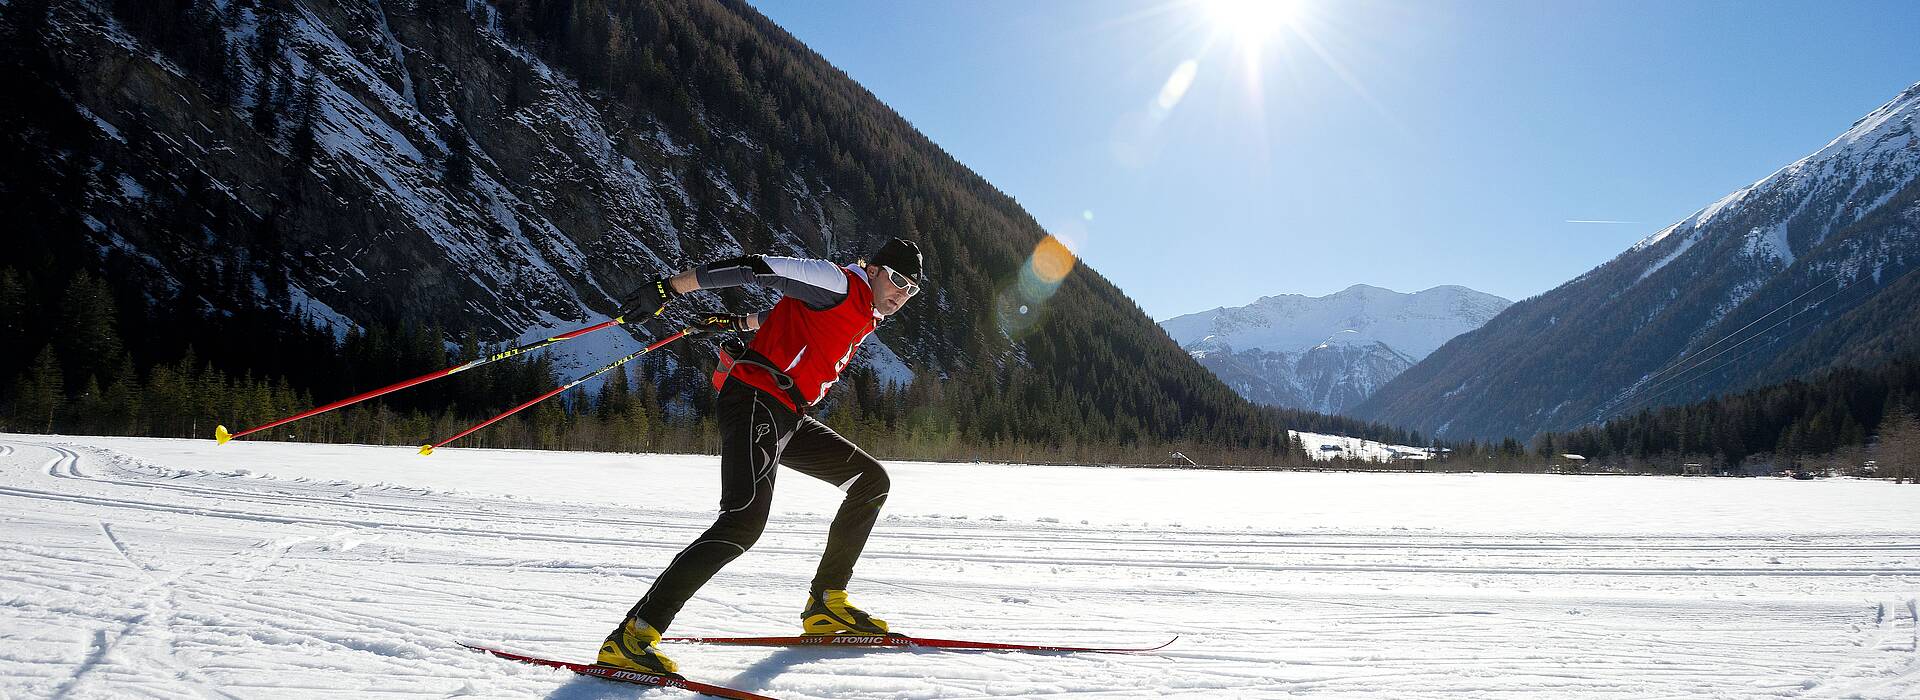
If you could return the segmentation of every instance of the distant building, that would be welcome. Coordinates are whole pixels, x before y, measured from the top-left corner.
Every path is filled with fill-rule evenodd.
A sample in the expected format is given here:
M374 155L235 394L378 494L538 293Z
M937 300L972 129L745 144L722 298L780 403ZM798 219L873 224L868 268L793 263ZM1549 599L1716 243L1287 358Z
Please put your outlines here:
M1549 465L1549 471L1555 473L1579 473L1583 471L1587 461L1583 455L1562 453L1556 461Z

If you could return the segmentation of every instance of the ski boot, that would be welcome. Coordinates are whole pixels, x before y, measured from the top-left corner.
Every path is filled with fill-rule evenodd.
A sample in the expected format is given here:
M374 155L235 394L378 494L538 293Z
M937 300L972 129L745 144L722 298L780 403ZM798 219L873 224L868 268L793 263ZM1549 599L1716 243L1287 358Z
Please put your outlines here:
M848 602L846 590L828 590L810 596L802 615L804 636L819 636L843 634L876 635L885 635L889 632L887 623L866 613Z
M596 665L618 668L652 674L677 677L677 665L658 651L657 646L662 634L649 624L629 617L607 637L600 650Z

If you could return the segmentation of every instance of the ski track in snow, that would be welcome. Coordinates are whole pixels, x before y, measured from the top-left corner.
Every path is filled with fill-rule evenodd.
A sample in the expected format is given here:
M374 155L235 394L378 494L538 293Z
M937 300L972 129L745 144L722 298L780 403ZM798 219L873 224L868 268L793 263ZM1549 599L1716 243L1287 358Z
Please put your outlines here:
M1795 506L1726 511L1713 529L1660 527L1662 500L1618 496L1708 483L1739 491L1775 483L1641 478L1529 481L1615 499L1618 522L1509 528L1364 526L1286 530L1252 515L1240 523L1179 511L1120 523L1080 514L1153 501L1169 472L897 464L894 498L855 576L855 598L902 630L938 637L1092 645L1177 643L1155 654L1017 654L826 648L778 649L669 645L687 676L783 698L1538 697L1914 697L1920 694L1920 635L1913 620L1920 591L1920 520L1914 487L1856 480L1776 485L1806 489ZM0 697L694 697L675 690L645 690L492 659L456 646L463 639L582 662L668 559L710 523L713 457L462 450L462 461L431 461L394 448L255 443L215 448L210 441L0 435ZM788 472L768 534L689 603L673 634L792 634L837 492ZM986 474L1039 500L1058 497L1055 477L1088 483L1058 518L1007 518L985 502L973 510L936 501L943 515L910 500ZM545 465L607 464L595 494L560 498L511 494ZM1311 479L1349 485L1347 504L1390 503L1370 494L1391 475L1208 474L1253 489L1284 488ZM337 478L312 465L338 454L391 474L392 484ZM1504 493L1528 477L1483 475L1463 487ZM678 497L651 493L644 479L656 470ZM1860 513L1856 529L1832 527L1832 514Z

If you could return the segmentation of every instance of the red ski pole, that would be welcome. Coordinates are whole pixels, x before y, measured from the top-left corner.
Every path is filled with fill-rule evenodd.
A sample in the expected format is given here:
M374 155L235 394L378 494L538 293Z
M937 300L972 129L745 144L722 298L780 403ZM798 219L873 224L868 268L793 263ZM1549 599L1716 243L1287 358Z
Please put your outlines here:
M269 423L230 434L224 425L216 426L215 439L219 445L232 439L315 415L480 366L623 323L623 318L615 318L608 321L518 347L496 353L461 364L318 407Z
M434 450L479 430L522 410L563 392L649 352L695 332L693 328L687 328L666 337L640 350L623 357L589 374L580 377L498 415L488 419L438 443L423 445L418 453L422 455L431 455Z

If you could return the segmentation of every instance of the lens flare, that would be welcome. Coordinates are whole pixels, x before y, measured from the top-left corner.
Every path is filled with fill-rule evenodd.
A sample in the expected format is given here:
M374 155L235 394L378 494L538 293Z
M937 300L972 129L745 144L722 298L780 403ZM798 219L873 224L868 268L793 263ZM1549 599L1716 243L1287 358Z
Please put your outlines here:
M1049 235L1039 243L1029 263L1038 278L1047 283L1056 284L1063 279L1074 267L1076 259L1073 253L1056 237Z
M1198 72L1199 65L1196 60L1188 59L1177 66L1162 88L1156 99L1156 105L1164 112L1170 111L1179 104L1193 84Z
M1017 279L1010 288L1002 291L997 304L999 325L1009 337L1018 337L1031 329L1041 319L1046 303L1077 264L1077 257L1068 245L1050 234L1037 244L1033 253L1022 266Z

